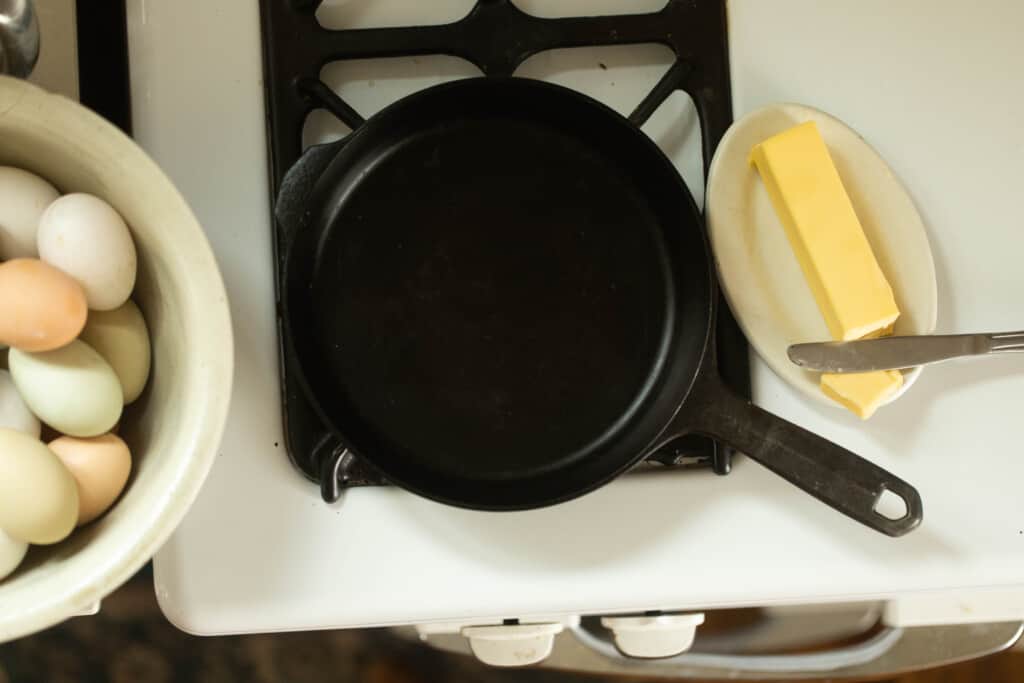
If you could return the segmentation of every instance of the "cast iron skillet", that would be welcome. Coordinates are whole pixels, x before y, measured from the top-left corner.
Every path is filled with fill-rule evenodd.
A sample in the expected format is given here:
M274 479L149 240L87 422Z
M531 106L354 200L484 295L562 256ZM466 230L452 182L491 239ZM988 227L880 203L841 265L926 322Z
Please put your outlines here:
M298 355L301 380L316 411L351 451L375 465L391 481L424 496L454 505L491 510L534 508L571 499L605 483L675 436L699 432L729 444L851 518L894 537L908 532L922 520L922 504L915 488L859 456L760 409L731 392L718 377L713 336L717 291L701 217L681 177L652 141L612 109L574 91L537 81L488 77L458 81L419 91L378 113L342 142L309 153L320 161L298 165L286 180L276 212L288 235L281 298L284 327ZM903 498L908 512L900 519L889 519L873 509L886 489Z

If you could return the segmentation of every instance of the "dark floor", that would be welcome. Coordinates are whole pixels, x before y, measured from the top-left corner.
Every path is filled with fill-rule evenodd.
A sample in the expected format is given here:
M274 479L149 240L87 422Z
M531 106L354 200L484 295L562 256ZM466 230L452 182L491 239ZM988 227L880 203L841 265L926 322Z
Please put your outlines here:
M197 683L299 683L314 682L405 683L448 682L471 683L610 683L609 679L537 670L502 670L484 667L467 658L440 653L379 630L300 633L209 638L197 638L178 631L163 618L156 605L150 576L141 575L104 601L100 615L73 619L48 631L0 647L0 683L162 683L168 681L187 681ZM1024 681L1024 653L1009 653L949 668L901 678L900 683L957 683L971 681Z

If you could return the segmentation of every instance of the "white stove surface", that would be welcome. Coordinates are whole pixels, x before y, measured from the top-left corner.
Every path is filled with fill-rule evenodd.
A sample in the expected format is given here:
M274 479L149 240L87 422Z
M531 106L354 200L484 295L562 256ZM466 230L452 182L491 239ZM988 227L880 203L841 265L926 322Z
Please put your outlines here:
M258 7L252 0L154 2L139 0L128 3L135 135L177 183L204 224L220 261L234 311L237 367L233 403L220 455L193 510L156 559L156 591L168 618L186 631L207 634L366 626L444 620L836 601L975 587L1024 589L1024 506L1021 502L1024 368L1018 356L931 368L903 399L867 422L804 400L754 360L755 402L870 458L917 485L925 502L925 524L903 540L886 538L840 516L752 462L741 460L728 478L692 472L625 477L591 495L553 508L521 513L480 513L445 507L392 488L354 489L330 507L285 458L281 425ZM1019 46L1024 4L1011 0L984 4L877 0L731 0L730 43L736 116L773 101L797 101L825 109L849 123L884 155L917 200L932 239L940 287L939 331L1019 330L1023 279L1019 163L1024 151L1024 53ZM576 87L627 113L671 61L667 48L643 46L541 54L518 72ZM323 74L365 116L412 89L475 72L459 59L421 57L412 76L399 61L334 65ZM473 2L339 1L330 8L332 24L382 25L455 19ZM697 190L701 185L697 122L686 98L678 94L645 126ZM662 2L533 0L520 6L543 14L648 10ZM328 116L307 125L307 141L332 135Z

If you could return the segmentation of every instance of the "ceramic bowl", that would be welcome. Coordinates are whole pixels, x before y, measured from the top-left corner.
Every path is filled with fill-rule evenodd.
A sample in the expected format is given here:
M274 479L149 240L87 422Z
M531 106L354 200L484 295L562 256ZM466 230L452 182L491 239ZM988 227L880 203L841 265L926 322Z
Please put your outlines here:
M63 192L87 192L103 198L118 210L132 229L140 263L134 299L144 313L151 335L153 351L152 373L144 394L125 410L120 431L133 453L133 472L123 496L107 515L52 547L32 547L20 568L0 584L0 643L42 629L89 610L137 571L154 554L186 514L214 459L228 411L233 363L232 335L226 293L211 249L192 211L170 181L136 144L116 128L77 103L13 78L0 77L0 165L13 165L45 177Z

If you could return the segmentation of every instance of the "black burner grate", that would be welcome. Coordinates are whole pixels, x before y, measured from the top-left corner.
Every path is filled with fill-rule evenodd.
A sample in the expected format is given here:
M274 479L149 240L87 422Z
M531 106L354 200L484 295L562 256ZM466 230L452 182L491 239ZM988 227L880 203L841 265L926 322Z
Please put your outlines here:
M315 16L320 0L261 0L261 12L272 196L276 198L287 170L302 156L302 129L309 112L323 107L354 129L363 118L318 78L322 68L331 61L436 54L454 55L473 63L487 76L509 76L531 55L558 48L656 43L671 47L677 59L629 118L641 122L676 90L686 91L694 102L701 127L705 178L714 149L732 120L725 0L669 0L663 9L654 13L592 17L540 18L523 13L509 0L479 0L470 13L457 22L436 26L332 30L322 27ZM335 500L344 486L385 484L371 466L348 454L317 418L298 385L294 354L284 335L279 333L286 449L293 463L309 478L320 483L325 499ZM731 451L702 437L686 437L666 445L647 461L677 467L710 467L721 475L730 471ZM723 302L717 328L720 373L733 388L749 396L749 373L746 342ZM275 263L279 285L281 252L278 248ZM278 226L274 220L275 248L281 244Z

